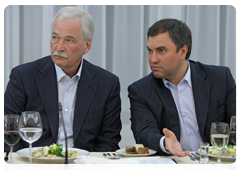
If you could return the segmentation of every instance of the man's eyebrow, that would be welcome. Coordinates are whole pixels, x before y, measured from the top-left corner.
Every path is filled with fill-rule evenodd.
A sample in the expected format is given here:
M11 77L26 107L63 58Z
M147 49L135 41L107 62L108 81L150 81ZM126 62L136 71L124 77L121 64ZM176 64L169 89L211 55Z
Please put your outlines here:
M52 34L54 34L58 35L59 34L53 31Z
M156 50L165 49L167 49L167 47L163 46L159 46L161 47L157 47Z
M166 49L168 48L164 46L160 46L158 47L154 50ZM152 50L147 46L145 47L149 50Z
M152 50L147 46L146 47L148 50Z
M74 39L76 41L78 40L73 36L66 36L67 38Z
M74 39L76 41L78 40L73 36L67 35L66 38ZM59 35L55 32L52 32L53 35Z

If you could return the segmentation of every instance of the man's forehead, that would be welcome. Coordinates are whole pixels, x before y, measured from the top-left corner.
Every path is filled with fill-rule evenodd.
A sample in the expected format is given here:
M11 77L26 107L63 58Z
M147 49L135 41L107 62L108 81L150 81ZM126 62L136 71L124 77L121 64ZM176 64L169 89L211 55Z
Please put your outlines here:
M166 33L159 33L158 35L149 37L147 47L148 48L152 50L166 49L170 49L177 48L177 47L170 37L168 32L164 32Z

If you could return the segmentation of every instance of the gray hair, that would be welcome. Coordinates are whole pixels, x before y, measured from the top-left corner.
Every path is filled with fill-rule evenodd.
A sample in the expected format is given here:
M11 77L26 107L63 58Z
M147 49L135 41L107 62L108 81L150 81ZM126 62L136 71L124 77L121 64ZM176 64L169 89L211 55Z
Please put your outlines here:
M56 20L58 17L65 18L79 18L80 23L82 27L82 37L84 42L89 39L91 38L92 40L94 31L94 25L93 18L91 16L81 9L77 7L71 6L67 6L69 7L64 7L60 9L54 17L52 24L52 31Z

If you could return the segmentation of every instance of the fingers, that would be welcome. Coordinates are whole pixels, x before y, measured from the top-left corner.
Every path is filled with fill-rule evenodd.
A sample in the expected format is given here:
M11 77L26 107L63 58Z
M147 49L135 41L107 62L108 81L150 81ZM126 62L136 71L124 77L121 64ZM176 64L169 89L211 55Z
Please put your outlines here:
M163 131L164 134L167 133L168 129L166 128L164 128Z
M189 155L190 151L184 151L186 152L182 152L181 157L185 157L185 156Z
M165 129L164 127L163 132L165 136L169 136L170 134L170 129L169 131L166 127Z
M180 151L175 151L172 153L174 156L183 157L187 156L190 152L191 151L184 151L186 152Z
M166 140L164 141L168 142L166 144L168 148L168 149L172 154L176 156L183 157L187 156L190 152L191 151L182 151L181 145L180 144L177 140L174 133L166 128L164 128L163 131ZM171 139L170 141L166 139L167 138Z
M163 132L165 136L166 137L171 139L174 140L176 139L177 141L175 134L171 131L166 128L165 129L164 127Z

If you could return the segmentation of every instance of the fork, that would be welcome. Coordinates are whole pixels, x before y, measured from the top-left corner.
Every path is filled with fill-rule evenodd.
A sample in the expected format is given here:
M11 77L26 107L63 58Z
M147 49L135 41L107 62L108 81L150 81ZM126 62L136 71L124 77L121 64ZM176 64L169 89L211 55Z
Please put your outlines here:
M119 157L115 154L117 153L111 153L114 155L114 159L119 159Z
M187 156L189 156L191 160L195 161L197 159L190 154Z
M190 153L198 160L200 160L200 158L196 155L194 153Z
M119 157L114 153L113 152L113 156L109 153L103 153L104 156L108 159L119 159Z
M113 155L112 157L110 153L108 153L106 154L110 157L107 158L112 159L114 159Z

